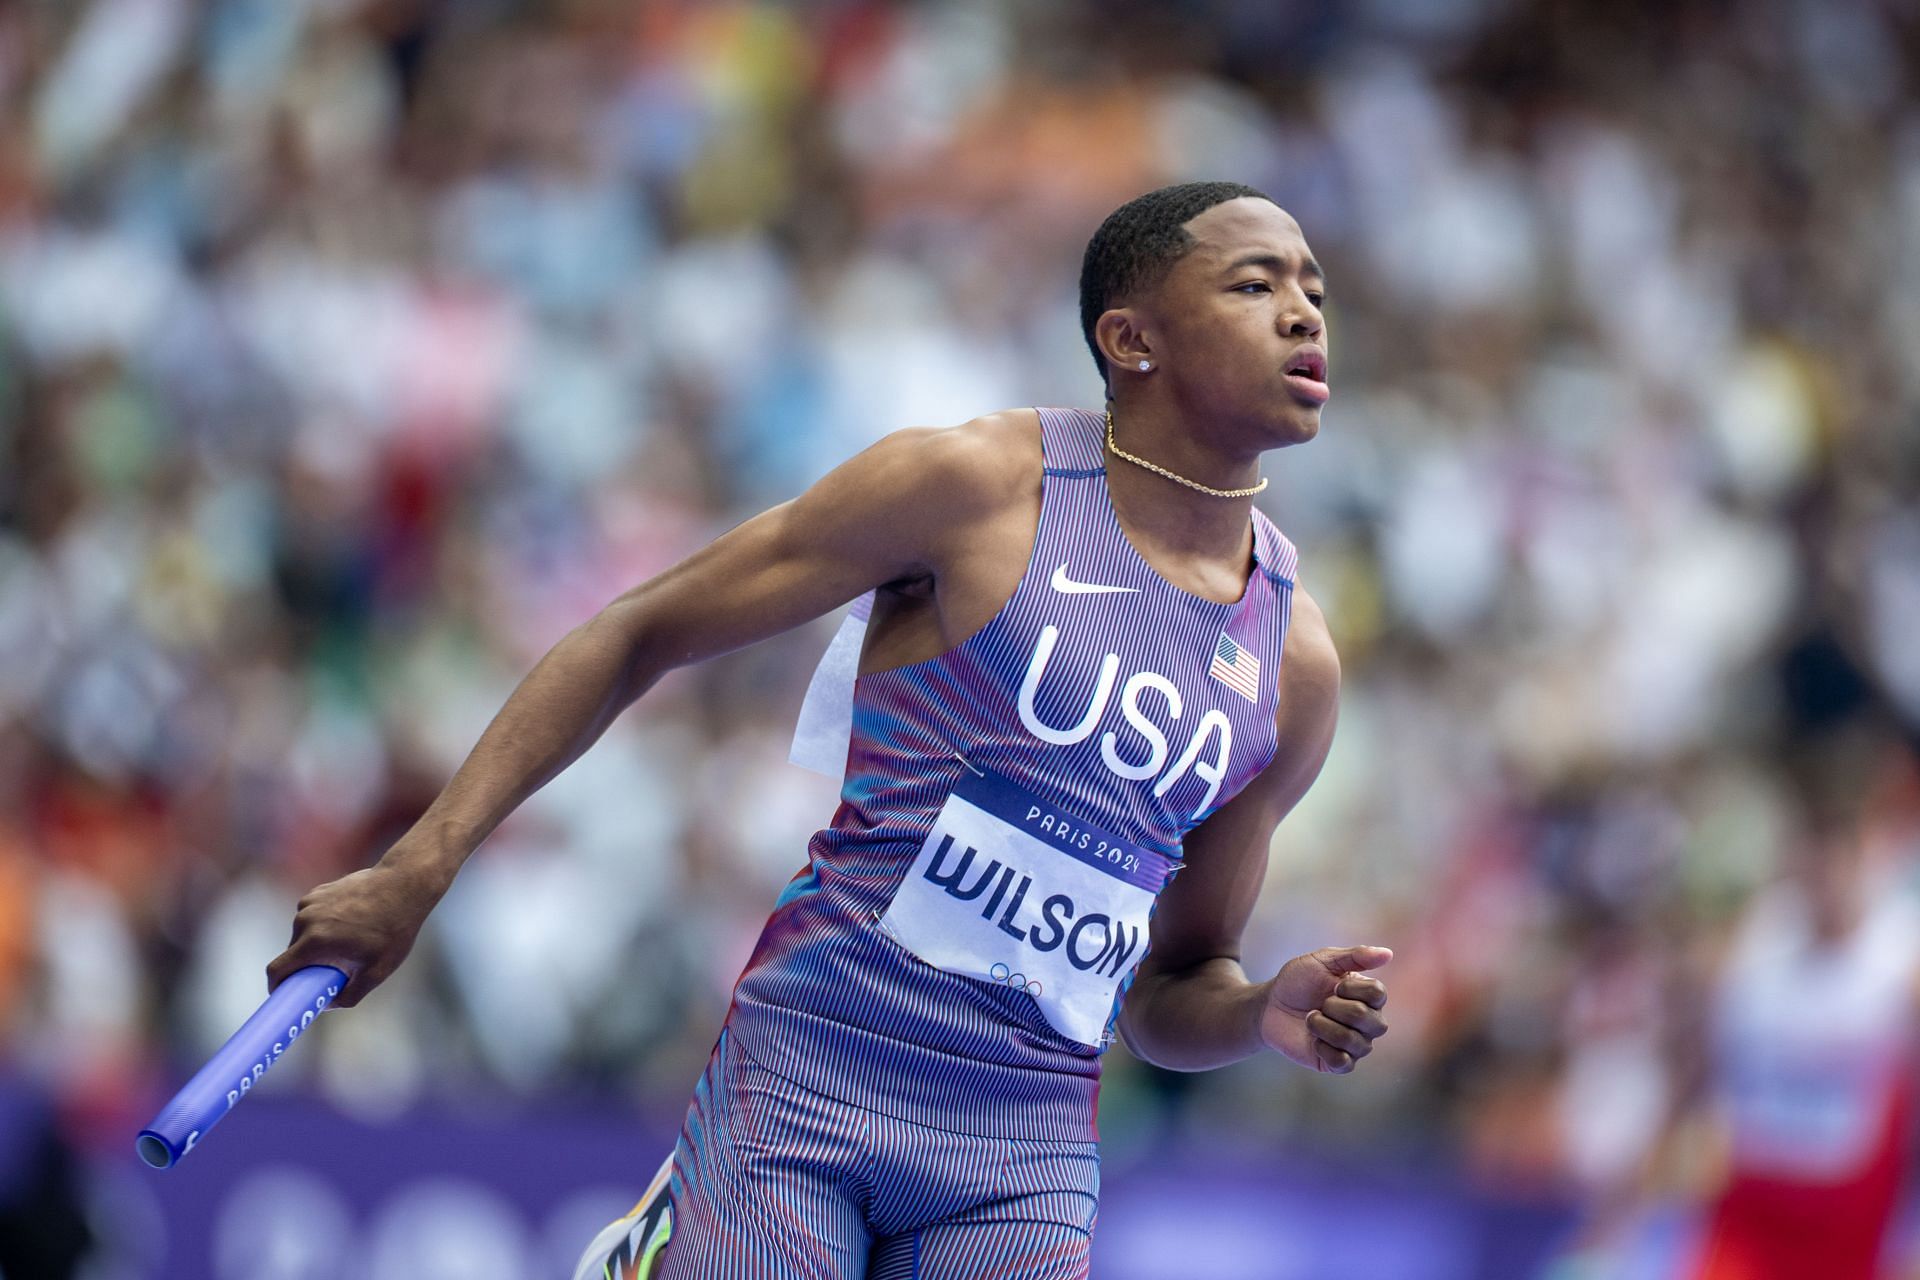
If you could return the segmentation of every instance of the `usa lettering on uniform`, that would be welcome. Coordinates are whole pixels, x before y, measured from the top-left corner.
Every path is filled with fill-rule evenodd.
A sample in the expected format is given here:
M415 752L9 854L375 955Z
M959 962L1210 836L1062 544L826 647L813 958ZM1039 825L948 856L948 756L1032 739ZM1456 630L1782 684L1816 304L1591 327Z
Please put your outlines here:
M1183 712L1183 700L1173 681L1153 671L1132 674L1120 691L1120 712L1130 729L1148 744L1145 758L1132 763L1121 756L1119 733L1110 730L1101 736L1101 760L1114 775L1132 781L1160 775L1153 788L1154 797L1162 797L1190 771L1208 784L1192 815L1196 818L1211 807L1228 772L1232 740L1231 720L1217 708L1205 711L1181 755L1167 767L1171 746L1166 729L1145 714L1140 699L1148 690L1157 693L1166 706L1167 720L1178 721ZM1090 738L1106 715L1118 677L1119 656L1110 652L1102 659L1093 694L1083 715L1072 727L1057 728L1040 721L1035 704L1044 672L1061 636L1059 627L1049 624L1040 632L1016 701L1021 724L1037 738L1054 745L1073 745ZM1201 759L1204 749L1216 743L1210 759Z

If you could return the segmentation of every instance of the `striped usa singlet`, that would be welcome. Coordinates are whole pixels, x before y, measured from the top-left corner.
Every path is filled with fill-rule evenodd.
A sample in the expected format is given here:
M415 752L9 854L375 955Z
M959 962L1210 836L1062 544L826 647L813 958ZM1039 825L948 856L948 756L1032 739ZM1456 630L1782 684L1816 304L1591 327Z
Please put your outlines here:
M820 1093L917 1123L989 1137L1091 1140L1101 1050L1111 1038L1112 1016L1097 1046L1056 1031L1028 992L947 972L903 947L880 924L950 793L986 776L1138 847L1178 860L1184 835L1235 795L1275 754L1277 685L1297 552L1262 512L1252 512L1255 567L1240 601L1227 605L1194 596L1167 583L1132 547L1112 511L1103 465L1104 419L1084 409L1039 409L1044 467L1040 518L1029 564L1011 598L984 628L940 657L855 678L841 804L809 844L809 864L783 891L734 993L727 1024L742 1049L763 1067Z

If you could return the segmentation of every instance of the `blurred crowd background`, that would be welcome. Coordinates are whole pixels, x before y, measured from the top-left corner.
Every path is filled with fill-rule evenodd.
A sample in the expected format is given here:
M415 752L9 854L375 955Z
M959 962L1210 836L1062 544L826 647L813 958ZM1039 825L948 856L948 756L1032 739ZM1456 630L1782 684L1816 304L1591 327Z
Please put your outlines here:
M1111 1055L1101 1118L1114 1177L1174 1146L1230 1142L1442 1169L1490 1196L1603 1206L1637 1186L1664 1204L1712 1195L1711 1142L1659 1154L1710 1114L1715 1006L1744 920L1770 900L1901 898L1920 839L1920 5L1904 0L1611 3L1431 0L960 3L415 0L23 0L0 11L0 1071L45 1099L64 1159L122 1161L146 1113L255 1006L303 890L372 861L422 810L535 659L605 602L889 431L1023 405L1100 403L1075 313L1080 252L1105 213L1145 189L1190 178L1247 181L1293 212L1329 273L1333 399L1316 442L1269 458L1264 508L1301 547L1301 581L1326 608L1347 672L1341 730L1325 775L1281 833L1247 954L1250 971L1322 943L1392 944L1393 1033L1354 1077L1331 1082L1271 1062L1177 1078ZM831 621L666 681L474 858L398 977L283 1063L269 1082L374 1121L427 1102L569 1098L677 1117L759 926L835 790L786 763L786 737Z

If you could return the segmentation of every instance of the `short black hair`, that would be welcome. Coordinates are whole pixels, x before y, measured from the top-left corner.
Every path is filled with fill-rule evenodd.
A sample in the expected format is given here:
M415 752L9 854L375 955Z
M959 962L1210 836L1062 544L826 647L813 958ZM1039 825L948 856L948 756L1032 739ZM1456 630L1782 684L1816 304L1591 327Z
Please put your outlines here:
M1108 379L1107 362L1094 339L1095 324L1103 313L1139 290L1157 285L1170 267L1192 249L1196 242L1183 224L1209 208L1232 199L1252 196L1277 204L1268 194L1243 184L1228 182L1191 182L1164 187L1135 198L1109 214L1087 244L1080 277L1080 309L1083 334L1105 384Z

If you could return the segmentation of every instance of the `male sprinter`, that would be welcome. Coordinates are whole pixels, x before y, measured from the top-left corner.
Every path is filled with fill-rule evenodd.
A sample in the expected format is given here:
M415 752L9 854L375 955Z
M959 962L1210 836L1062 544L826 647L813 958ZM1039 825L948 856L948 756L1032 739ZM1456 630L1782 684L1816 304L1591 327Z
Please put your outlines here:
M1329 947L1289 961L1272 980L1249 982L1237 959L1275 827L1317 776L1334 732L1339 667L1320 611L1295 584L1295 549L1252 504L1262 452L1313 439L1327 396L1322 276L1295 221L1264 195L1239 184L1202 183L1154 191L1113 212L1089 243L1082 272L1082 327L1108 385L1110 411L1012 409L947 430L901 430L606 608L543 656L420 822L374 866L318 888L300 902L291 946L268 967L270 984L304 964L335 963L352 975L337 1004L350 1008L395 969L465 858L518 803L568 764L666 671L784 631L872 591L870 621L853 683L842 803L779 900L745 971L669 1162L670 1214L637 1209L631 1241L586 1273L631 1275L643 1265L665 1280L1049 1280L1086 1275L1097 1192L1095 1101L1100 1056L1116 1026L1139 1056L1172 1069L1205 1070L1270 1048L1320 1072L1347 1073L1384 1031L1383 947Z

